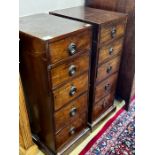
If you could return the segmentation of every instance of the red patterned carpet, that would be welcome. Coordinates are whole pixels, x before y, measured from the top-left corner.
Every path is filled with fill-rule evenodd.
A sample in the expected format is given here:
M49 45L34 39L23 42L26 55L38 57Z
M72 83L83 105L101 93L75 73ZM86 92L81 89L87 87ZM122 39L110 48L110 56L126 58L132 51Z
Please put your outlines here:
M123 109L123 108L119 110L113 118L111 118L99 132L87 145L81 152L79 155L134 155L135 153L135 99L133 98L131 102L130 107L128 112Z

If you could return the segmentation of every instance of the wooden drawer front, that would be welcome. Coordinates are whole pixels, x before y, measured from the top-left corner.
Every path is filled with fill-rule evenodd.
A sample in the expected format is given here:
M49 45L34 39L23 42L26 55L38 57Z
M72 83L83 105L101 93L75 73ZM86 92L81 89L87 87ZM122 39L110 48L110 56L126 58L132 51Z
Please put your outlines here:
M122 38L118 40L113 42L112 44L109 44L105 46L101 47L100 51L99 52L99 64L100 64L106 60L109 59L115 55L119 54L121 52L123 44L123 38Z
M104 25L101 29L101 33L100 42L103 43L107 41L113 40L114 39L120 36L124 35L125 31L125 23L121 22L122 23L113 24L105 26Z
M62 128L66 125L70 123L69 122L74 120L74 121L78 119L78 117L82 117L80 115L83 111L87 111L87 93L85 93L85 94L81 96L77 99L73 101L63 108L57 112L56 112L54 116L55 118L55 123L56 131L60 130Z
M95 97L95 102L97 102L106 95L115 90L116 86L118 73L115 74L111 76L107 79L100 83L96 86Z
M82 75L75 78L63 86L59 88L54 91L53 90L54 100L54 105L55 103L54 107L56 111L57 110L67 103L68 102L80 95L82 93L88 90L88 74L87 71L84 75L83 73Z
M112 104L113 106L114 97L114 93L112 93L110 94L95 104L94 103L93 112L93 120L97 119L100 115L104 113Z
M81 131L86 127L87 123L87 115L86 117L87 113L86 112L82 112L84 113L75 121L74 121L71 123L57 134L56 137L56 147L59 148L59 147L67 142L73 138Z
M76 58L69 61L67 61L64 63L52 69L51 74L52 82L52 86L55 87L55 86L60 84L68 80L69 80L73 77L80 74L81 73L88 70L89 66L89 56L88 54L84 54L82 55L81 55L77 57Z
M65 59L72 56L73 55L79 52L84 51L88 52L91 48L91 43L92 43L91 39L92 33L91 29L84 31L80 33L72 35L72 36L66 38L59 41L54 42L50 44L49 45L49 50L51 57L51 63L54 63L63 59Z
M121 57L119 56L117 57L115 57L115 58L111 60L106 63L105 63L98 67L97 76L97 82L98 82L106 78L115 72L119 70L120 60Z

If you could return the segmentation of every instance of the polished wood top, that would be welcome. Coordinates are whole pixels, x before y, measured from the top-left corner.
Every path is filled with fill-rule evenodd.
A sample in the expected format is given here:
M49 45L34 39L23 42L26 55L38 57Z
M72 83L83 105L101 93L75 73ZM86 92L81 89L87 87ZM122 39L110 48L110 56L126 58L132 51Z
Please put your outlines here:
M51 14L58 15L71 18L74 19L78 19L76 20L87 22L93 24L102 24L116 20L120 19L121 18L126 18L127 14L115 12L109 11L99 9L89 8L91 7L77 6L79 7L74 7L61 10L53 11L49 13Z
M85 29L86 27L90 27L91 25L84 23L66 19L47 14L34 14L36 15L24 16L26 17L21 17L19 21L19 28L20 32L42 40L48 41L46 40L53 40L58 37L63 37L70 34L71 33Z

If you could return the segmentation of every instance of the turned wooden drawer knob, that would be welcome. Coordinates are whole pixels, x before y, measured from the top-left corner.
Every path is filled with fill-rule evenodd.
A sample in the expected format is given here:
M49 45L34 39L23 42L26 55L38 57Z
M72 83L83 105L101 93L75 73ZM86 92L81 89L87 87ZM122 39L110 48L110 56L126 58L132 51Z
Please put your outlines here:
M77 112L77 109L75 107L71 109L70 114L71 117L75 116Z
M112 66L108 66L107 69L107 73L110 73L112 70Z
M113 52L113 48L111 46L109 49L109 54L110 56Z
M72 76L76 73L76 66L75 65L71 65L69 68L69 75Z
M71 86L70 93L69 92L70 96L72 96L76 93L77 89L75 86Z
M71 43L68 47L69 53L70 55L74 55L76 52L76 48L77 48L75 43Z
M71 127L69 131L70 135L74 135L75 133L75 127Z
M110 91L111 87L112 86L108 83L109 84L106 84L104 88L106 92L107 91Z
M111 37L114 38L116 34L116 28L114 26L111 30Z

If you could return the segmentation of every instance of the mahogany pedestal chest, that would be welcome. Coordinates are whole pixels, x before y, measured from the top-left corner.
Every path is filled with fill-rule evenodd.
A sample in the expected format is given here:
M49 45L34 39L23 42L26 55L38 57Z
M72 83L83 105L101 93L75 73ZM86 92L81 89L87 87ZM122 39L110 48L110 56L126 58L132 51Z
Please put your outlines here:
M51 14L65 18L71 19L88 23L93 25L93 42L92 46L91 65L90 92L88 116L88 120L90 127L94 127L102 119L108 114L115 109L114 100L117 81L121 57L122 52L123 42L127 20L127 14L114 12L86 7L81 6L79 7L75 7L62 10L58 10L50 13Z
M85 0L85 5L93 8L106 10L120 12L129 14L128 15L128 21L126 27L126 32L124 40L124 45L123 49L122 58L120 66L119 74L118 79L116 93L117 97L122 99L125 100L125 106L126 110L128 110L130 102L130 101L135 94L134 91L134 86L135 66L135 0Z
M46 14L38 14L20 18L20 72L26 98L29 117L34 140L46 150L46 154L62 154L66 150L81 137L88 132L87 120L89 92L89 83L90 59L92 39L92 28L90 24L70 20Z

